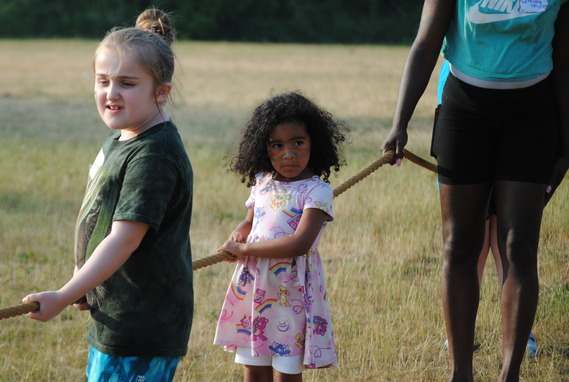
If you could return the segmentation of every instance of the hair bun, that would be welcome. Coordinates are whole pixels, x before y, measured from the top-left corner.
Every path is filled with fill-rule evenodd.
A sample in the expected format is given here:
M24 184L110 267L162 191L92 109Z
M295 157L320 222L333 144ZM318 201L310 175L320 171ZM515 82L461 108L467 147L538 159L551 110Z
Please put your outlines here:
M137 18L135 28L142 29L158 34L171 45L175 39L175 35L169 15L161 10L154 8L149 8L142 12Z

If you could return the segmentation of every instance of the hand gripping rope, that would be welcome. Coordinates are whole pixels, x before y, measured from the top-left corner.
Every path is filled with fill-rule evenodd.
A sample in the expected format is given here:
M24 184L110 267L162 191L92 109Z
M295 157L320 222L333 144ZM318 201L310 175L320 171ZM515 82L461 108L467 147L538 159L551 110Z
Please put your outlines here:
M347 180L333 190L333 196L335 197L341 194L385 164L391 162L394 156L394 151L388 151L375 161L371 163L358 173ZM3 309L0 309L0 320L32 312L39 310L39 303L35 302L23 304ZM194 271L220 262L232 259L234 256L227 252L222 252L209 256L193 261L192 265ZM404 150L404 157L410 161L432 172L437 173L437 166L430 162L417 156L407 150Z
M341 194L354 185L362 180L383 165L387 163L390 163L394 155L394 151L388 151L375 161L371 163L358 173L347 180L333 190L333 196L335 197ZM227 252L221 252L213 255L209 256L193 261L193 270L195 270L224 261L232 259L234 256ZM404 150L404 154L405 158L418 165L435 173L437 173L437 167L434 163L429 162L406 150Z

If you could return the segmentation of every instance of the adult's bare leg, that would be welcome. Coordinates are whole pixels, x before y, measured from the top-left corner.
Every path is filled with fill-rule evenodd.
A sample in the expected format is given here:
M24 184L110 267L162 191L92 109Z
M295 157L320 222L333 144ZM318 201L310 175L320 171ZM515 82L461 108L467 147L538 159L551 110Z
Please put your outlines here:
M447 185L441 184L440 195L443 231L444 255L442 285L443 303L446 327L452 366L452 375L449 382L469 382L473 380L472 357L476 316L479 302L479 287L477 271L478 258L483 245L486 228L486 215L492 187L490 183L468 185Z
M499 379L502 382L519 382L519 373L526 347L528 337L531 331L537 307L539 290L537 270L537 253L546 185L532 183L501 181L495 184L495 196L498 220L498 234L505 239L505 254L507 261L501 299L502 310L503 364Z

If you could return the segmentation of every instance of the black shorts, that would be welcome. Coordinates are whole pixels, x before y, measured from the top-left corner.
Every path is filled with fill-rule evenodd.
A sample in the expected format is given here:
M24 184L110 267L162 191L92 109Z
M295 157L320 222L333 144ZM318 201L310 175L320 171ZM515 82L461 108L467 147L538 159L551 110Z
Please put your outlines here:
M439 183L455 185L483 183L501 180L526 182L546 184L549 180L554 160L559 149L559 133L557 124L552 82L550 77L530 87L510 90L497 90L480 88L464 83L449 73L443 93L443 101L437 113L433 134L431 153L438 161Z

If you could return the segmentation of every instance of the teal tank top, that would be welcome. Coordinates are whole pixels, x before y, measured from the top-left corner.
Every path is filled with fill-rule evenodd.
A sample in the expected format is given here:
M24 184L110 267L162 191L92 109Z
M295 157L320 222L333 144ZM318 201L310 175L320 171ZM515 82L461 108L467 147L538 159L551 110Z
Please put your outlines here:
M552 41L554 34L554 24L562 4L569 0L457 0L455 12L443 43L442 54L458 70L470 76L486 81L522 81L531 79L550 72L553 66L552 57Z

